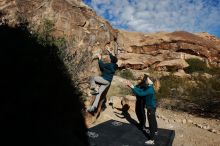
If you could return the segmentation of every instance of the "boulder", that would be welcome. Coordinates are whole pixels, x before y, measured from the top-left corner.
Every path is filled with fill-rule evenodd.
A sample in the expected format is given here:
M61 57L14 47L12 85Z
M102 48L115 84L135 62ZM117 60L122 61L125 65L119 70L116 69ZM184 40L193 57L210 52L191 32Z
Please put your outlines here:
M168 54L164 56L164 60L181 59L196 58L209 60L210 62L214 62L218 63L218 60L220 60L220 56L218 55L220 47L220 41L218 38L208 34L209 33L198 34L188 33L190 32L179 31L168 33L170 32L162 32L146 34L140 33L129 32L123 31L119 31L117 42L122 51L123 52L139 54L146 54L151 55L151 59L153 59L161 55L161 52L163 55L166 51L167 53Z
M190 74L186 74L184 70L183 69L179 69L178 72L173 73L174 76L182 77L186 77L190 78L192 76Z
M82 0L33 0L29 1L5 0L0 1L0 8L1 12L0 19L0 23L5 23L10 26L14 27L14 26L22 24L26 24L29 31L38 35L47 38L43 35L47 34L46 35L54 38L59 46L62 56L63 61L74 83L80 85L78 86L82 91L84 96L86 96L88 100L85 105L90 105L92 101L90 101L90 97L87 90L84 85L87 85L91 76L100 74L98 62L94 55L97 50L101 50L102 54L106 55L108 53L105 49L106 46L110 46L117 55L117 47L116 42L117 34L117 30L113 29L109 23L101 17L97 16L95 12L88 6L83 3ZM98 113L94 115L95 119L100 113L102 104L106 97L104 93L101 98L100 104L97 112ZM94 120L87 120L92 122Z
M181 59L175 59L173 60L169 60L163 61L158 64L157 65L156 67L157 69L165 67L168 68L172 68L176 69L176 70L185 68L189 66L189 65L185 60Z

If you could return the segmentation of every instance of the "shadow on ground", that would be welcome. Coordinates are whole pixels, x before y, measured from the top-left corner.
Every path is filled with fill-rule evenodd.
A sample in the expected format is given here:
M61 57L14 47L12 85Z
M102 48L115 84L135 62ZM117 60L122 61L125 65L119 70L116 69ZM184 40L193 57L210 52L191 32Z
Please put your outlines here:
M146 136L139 130L138 131L137 127L131 124L124 123L113 120L111 120L104 123L98 125L89 129L90 141L90 145L93 146L141 146L145 145L145 141L147 140ZM173 138L174 140L175 133L173 130L163 129L160 128L158 131L158 135L156 141L156 146L172 146Z
M125 104L122 108L115 108L122 113L114 112L116 116L122 119L126 119L130 124L124 123L118 121L112 120L107 121L89 129L89 133L90 141L91 146L104 146L102 145L110 146L141 146L145 145L145 141L149 138L149 135L140 130L138 126L138 122L131 117L128 111L129 109L129 105ZM158 135L156 139L156 144L154 145L161 146L171 146L175 135L175 131L166 129L163 129L159 128L158 131Z

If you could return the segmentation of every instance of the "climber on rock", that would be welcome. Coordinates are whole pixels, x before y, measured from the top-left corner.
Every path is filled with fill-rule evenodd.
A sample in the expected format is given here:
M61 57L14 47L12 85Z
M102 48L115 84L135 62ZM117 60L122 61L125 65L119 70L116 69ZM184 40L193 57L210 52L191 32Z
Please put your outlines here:
M95 76L91 78L90 85L90 89L93 90L92 94L97 96L96 97L95 100L92 105L89 109L87 109L88 112L93 113L97 109L100 98L102 94L109 85L110 85L113 78L115 72L118 66L117 64L116 64L118 60L117 57L114 56L110 49L110 48L107 47L106 49L109 53L108 61L105 61L109 63L104 63L102 59L102 57L100 53L97 54L99 60L98 61L99 66L102 73L102 75L100 76ZM98 85L100 85L99 89L96 88L98 83Z

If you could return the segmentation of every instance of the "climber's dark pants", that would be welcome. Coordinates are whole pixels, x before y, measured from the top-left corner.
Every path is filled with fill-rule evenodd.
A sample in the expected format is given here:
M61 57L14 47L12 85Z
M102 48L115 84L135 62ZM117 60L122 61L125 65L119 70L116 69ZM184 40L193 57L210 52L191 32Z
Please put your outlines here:
M155 139L155 132L157 132L158 127L157 126L156 115L155 117L156 108L147 108L147 116L149 124L150 135L150 139L153 140Z
M143 129L143 127L144 129L146 125L146 121L145 108L145 101L146 101L144 97L143 98L141 97L137 97L135 109L136 114L139 122L139 126L141 127L139 127L142 131Z

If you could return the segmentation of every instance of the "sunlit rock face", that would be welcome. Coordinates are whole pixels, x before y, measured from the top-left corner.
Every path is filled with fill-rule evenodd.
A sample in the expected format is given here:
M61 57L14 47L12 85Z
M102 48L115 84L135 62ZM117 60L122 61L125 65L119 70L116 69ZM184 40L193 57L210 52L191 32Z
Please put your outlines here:
M187 32L180 31L171 33L165 32L161 32L150 34L139 33L133 32L119 31L118 38L119 52L121 60L120 61L120 67L125 68L123 67L128 67L136 69L141 69L149 67L155 64L158 64L163 61L178 59L199 58L203 60L206 60L210 62L215 64L219 64L220 57L219 52L220 54L220 40L217 38L207 33L202 33L194 34Z

